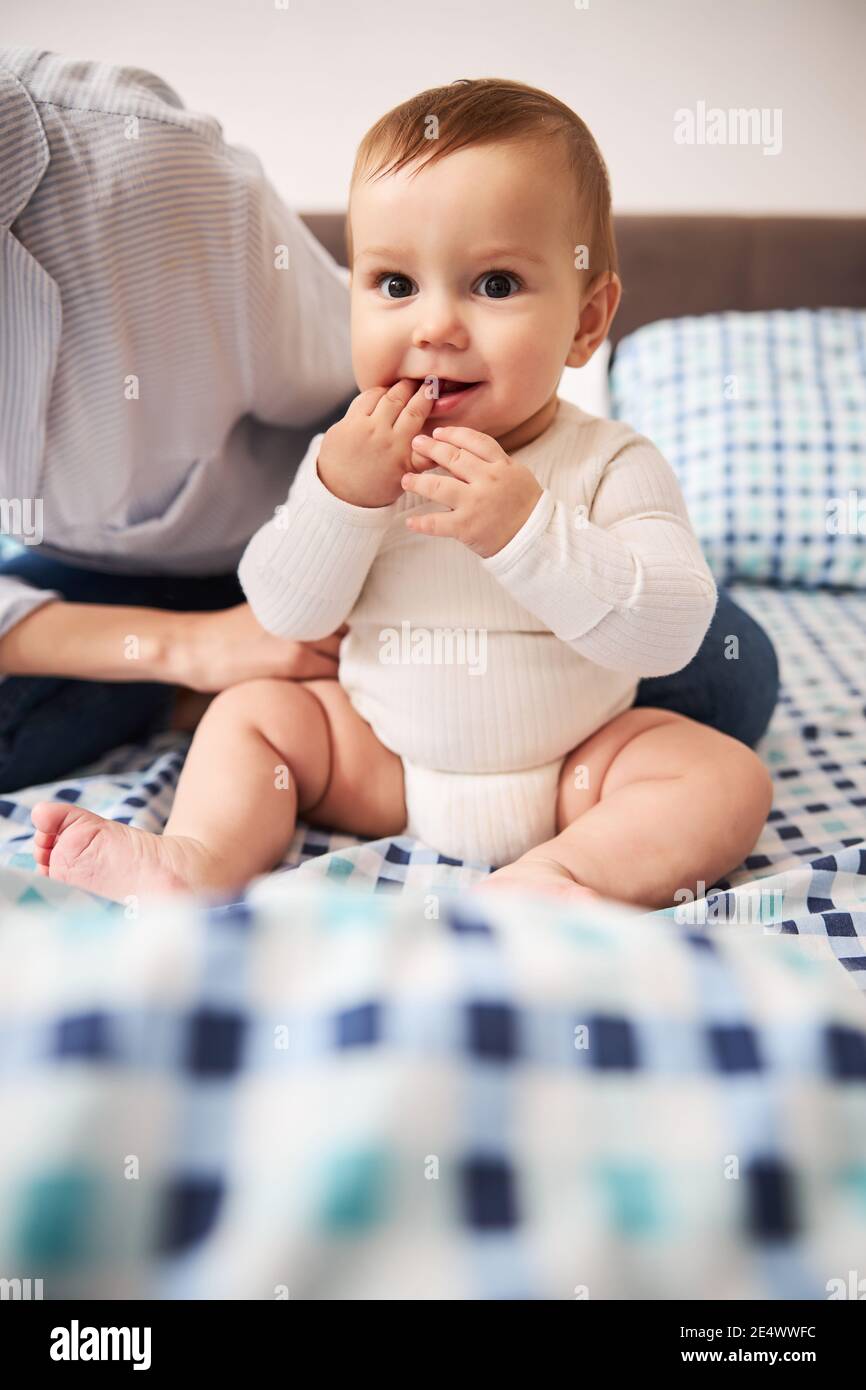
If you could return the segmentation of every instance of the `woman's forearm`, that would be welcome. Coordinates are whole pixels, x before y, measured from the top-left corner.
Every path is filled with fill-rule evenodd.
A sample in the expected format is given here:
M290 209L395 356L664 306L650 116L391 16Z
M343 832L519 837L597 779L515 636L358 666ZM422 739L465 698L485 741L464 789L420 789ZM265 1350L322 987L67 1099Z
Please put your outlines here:
M0 675L54 676L90 680L179 682L180 653L190 615L156 609L53 601L42 606L17 623L0 640Z
M223 610L179 612L132 606L126 607L53 601L29 614L0 638L0 675L59 677L122 682L155 681L213 694L239 682L260 679L312 679L337 677L339 645L345 628L313 643L287 641L263 630L245 602Z

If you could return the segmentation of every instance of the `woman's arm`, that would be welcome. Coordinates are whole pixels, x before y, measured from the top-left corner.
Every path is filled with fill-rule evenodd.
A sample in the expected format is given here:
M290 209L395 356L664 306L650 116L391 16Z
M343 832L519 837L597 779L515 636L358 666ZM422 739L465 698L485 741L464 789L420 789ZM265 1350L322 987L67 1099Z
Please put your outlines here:
M157 609L54 601L47 603L21 620L0 638L0 673L7 675L41 675L103 681L153 681L184 686L204 692L216 692L240 681L265 677L305 679L336 675L338 650L343 630L311 643L288 641L264 632L246 603L221 611L179 613Z

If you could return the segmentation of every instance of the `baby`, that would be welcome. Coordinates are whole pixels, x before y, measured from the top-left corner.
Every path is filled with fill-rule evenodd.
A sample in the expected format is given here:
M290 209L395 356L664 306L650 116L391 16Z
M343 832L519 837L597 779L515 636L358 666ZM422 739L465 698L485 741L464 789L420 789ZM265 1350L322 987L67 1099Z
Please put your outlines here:
M265 630L309 642L349 624L340 649L339 679L252 681L226 689L210 703L194 738L162 837L111 822L63 802L35 805L36 859L42 872L106 896L235 888L280 862L299 818L363 837L413 835L446 856L498 867L481 885L577 896L591 891L650 909L671 904L677 890L717 881L752 849L771 805L771 780L757 755L734 739L666 710L632 707L639 679L680 670L696 654L713 615L716 593L671 469L651 443L624 424L590 416L556 396L562 368L583 366L605 338L620 299L607 170L585 123L555 98L519 83L483 78L425 92L382 117L359 147L350 190L349 248L354 369L360 391L342 420L312 440L283 507L251 538L238 572L252 610Z

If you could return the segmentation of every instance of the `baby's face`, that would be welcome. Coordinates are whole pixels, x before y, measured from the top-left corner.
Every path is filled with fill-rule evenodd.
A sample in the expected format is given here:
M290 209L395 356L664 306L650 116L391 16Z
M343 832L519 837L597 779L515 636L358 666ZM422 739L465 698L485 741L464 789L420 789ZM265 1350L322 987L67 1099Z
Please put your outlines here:
M441 392L426 423L425 434L438 425L465 425L501 439L552 400L579 326L583 275L574 268L573 197L563 168L552 154L537 145L500 144L462 149L410 177L407 169L354 187L351 203L354 260L351 281L353 367L359 389L391 385L401 378L439 378ZM442 388L446 380L477 384L450 397Z

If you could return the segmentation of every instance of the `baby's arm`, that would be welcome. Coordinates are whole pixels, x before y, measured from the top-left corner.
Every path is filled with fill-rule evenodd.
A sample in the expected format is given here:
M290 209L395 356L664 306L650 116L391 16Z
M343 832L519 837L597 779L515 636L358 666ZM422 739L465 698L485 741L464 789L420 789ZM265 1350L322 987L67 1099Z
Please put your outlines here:
M694 532L673 470L651 442L642 436L633 436L605 467L588 517L576 513L545 489L530 517L507 545L481 562L517 602L538 617L557 637L600 666L632 673L636 679L673 673L686 665L697 652L713 614L718 593Z
M256 619L267 631L288 639L309 641L324 637L340 627L354 606L397 505L377 507L356 506L332 494L319 477L316 466L323 435L316 435L296 474L286 503L251 537L239 565L239 580Z

